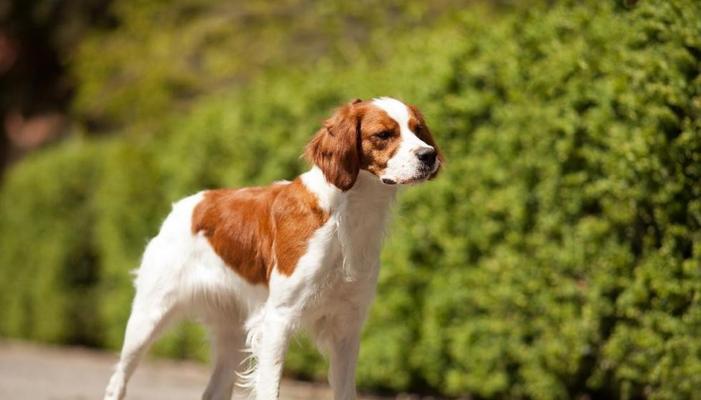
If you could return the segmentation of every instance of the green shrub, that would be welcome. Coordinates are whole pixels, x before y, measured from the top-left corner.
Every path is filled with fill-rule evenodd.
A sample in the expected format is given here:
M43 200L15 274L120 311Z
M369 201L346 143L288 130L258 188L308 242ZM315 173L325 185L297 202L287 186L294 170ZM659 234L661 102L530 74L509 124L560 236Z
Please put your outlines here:
M98 344L102 321L95 318L96 284L99 280L101 255L95 247L95 218L94 189L101 171L100 159L103 149L93 144L76 142L64 145L52 152L25 160L20 167L12 170L6 178L0 200L0 274L3 278L0 282L0 332L5 336L20 337L49 342Z
M201 0L156 1L120 0L111 7L115 27L97 31L82 41L71 66L78 85L74 106L74 115L98 129L144 122L158 121L174 109L187 109L187 105L202 94L238 86L253 79L263 77L271 69L287 75L291 66L313 67L320 59L339 65L354 63L360 58L370 58L381 62L390 52L384 47L390 45L385 39L413 31L415 27L430 24L470 2L463 0L442 0L438 3L415 0L394 0L381 2L330 0L319 2L303 0L286 0L273 3L262 0L231 1Z
M422 201L447 201L429 230L409 239L421 258L409 264L420 265L420 259L440 261L441 273L432 274L425 293L418 350L412 356L416 368L429 385L450 394L471 393L487 398L567 399L588 393L596 398L698 398L701 358L699 335L700 264L701 116L701 9L697 1L643 2L629 11L605 2L531 10L490 28L490 33L471 43L457 60L440 119L450 128L450 165L442 179L454 183L439 193L435 187Z

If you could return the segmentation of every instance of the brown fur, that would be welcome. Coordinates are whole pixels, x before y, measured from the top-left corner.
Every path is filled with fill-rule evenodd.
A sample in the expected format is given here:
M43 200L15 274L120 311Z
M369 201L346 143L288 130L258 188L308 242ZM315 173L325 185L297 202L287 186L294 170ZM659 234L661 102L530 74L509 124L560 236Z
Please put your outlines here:
M241 189L220 189L206 192L204 198L195 208L192 219L192 234L203 233L217 254L237 273L252 284L267 284L274 265L281 274L288 275L292 274L297 262L306 250L308 241L314 231L326 222L328 216L319 206L316 197L306 189L299 178L289 184L276 184L266 187L257 187Z
M327 180L343 191L350 189L356 181L360 166L358 117L357 102L353 102L345 105L336 111L332 117L325 121L324 125L316 134L306 148L305 155L309 162L318 166L324 174Z
M362 162L362 168L376 175L381 175L386 167L389 160L395 153L401 142L401 136L399 124L393 119L383 110L368 104L368 108L362 119L362 128L361 130L363 155ZM391 132L392 136L388 139L384 140L377 138L377 134L383 132Z

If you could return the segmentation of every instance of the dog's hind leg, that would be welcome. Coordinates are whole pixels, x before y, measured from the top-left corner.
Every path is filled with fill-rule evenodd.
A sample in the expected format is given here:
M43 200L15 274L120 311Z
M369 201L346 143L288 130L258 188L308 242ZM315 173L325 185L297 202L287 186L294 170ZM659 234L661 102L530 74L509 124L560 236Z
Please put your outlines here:
M231 398L237 372L241 367L245 354L245 334L243 330L243 326L234 321L224 321L212 326L212 340L214 364L214 368L207 387L202 397L203 400L230 400Z
M110 380L105 393L105 400L120 400L125 396L127 383L141 358L148 348L158 337L169 323L173 322L178 313L177 306L179 301L177 279L163 279L163 271L171 265L173 260L168 257L164 257L163 244L158 237L152 240L146 250L136 281L136 287L137 291L132 306L132 310L127 325L120 359Z
M158 338L165 328L173 319L175 313L174 305L166 299L155 300L151 296L147 296L137 292L132 308L132 312L128 321L120 359L106 389L105 400L121 400L125 396L127 383L141 358L151 344Z

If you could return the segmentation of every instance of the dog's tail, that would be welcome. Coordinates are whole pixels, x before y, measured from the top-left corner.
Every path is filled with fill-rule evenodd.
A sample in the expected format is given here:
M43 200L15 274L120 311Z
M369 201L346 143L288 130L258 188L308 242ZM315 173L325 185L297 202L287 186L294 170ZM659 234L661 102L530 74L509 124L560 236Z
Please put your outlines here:
M257 357L260 347L259 347L262 331L262 325L264 314L262 309L252 313L245 323L246 333L246 347L244 350L248 355L241 363L246 367L241 371L237 372L238 379L236 385L248 391L250 398L255 398L255 386L257 378Z

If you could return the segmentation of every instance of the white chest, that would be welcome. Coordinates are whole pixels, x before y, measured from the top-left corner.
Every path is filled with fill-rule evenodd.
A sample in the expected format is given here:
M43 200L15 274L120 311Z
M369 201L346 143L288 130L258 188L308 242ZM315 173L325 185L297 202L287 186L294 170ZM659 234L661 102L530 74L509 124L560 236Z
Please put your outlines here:
M329 253L328 262L323 265L314 285L314 301L310 302L308 309L314 316L339 312L341 308L353 307L365 310L374 297L380 263L380 255L391 204L394 197L394 190L388 191L386 186L361 177L353 188L347 192L337 205L336 212L329 222L333 231L328 249Z

